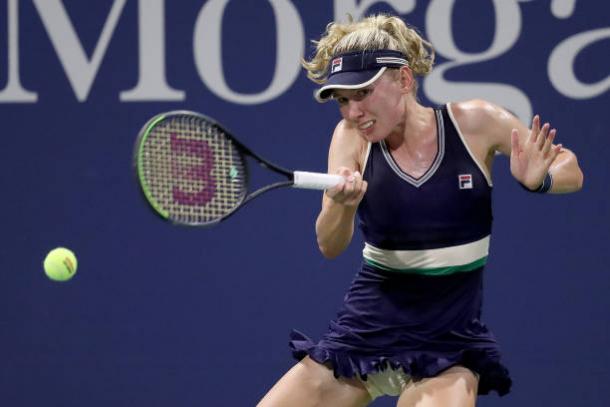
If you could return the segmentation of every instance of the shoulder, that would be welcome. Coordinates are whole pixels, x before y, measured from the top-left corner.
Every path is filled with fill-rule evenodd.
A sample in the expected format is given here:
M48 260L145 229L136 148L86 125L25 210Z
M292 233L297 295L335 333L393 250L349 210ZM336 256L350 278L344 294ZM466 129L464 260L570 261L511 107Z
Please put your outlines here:
M360 170L366 148L368 144L359 134L356 128L348 124L345 120L341 120L337 125L334 130L329 152L329 159L333 158L336 160L341 162L343 166L351 167Z
M469 133L474 133L487 132L494 129L497 125L505 121L510 121L513 117L507 110L491 102L480 99L471 100L456 102L450 104L450 108L462 131Z
M340 141L355 143L358 141L365 142L359 135L356 126L350 125L347 121L342 119L337 124L334 130L333 135L333 139Z
M462 132L471 142L479 145L484 149L488 151L510 151L506 148L510 143L510 135L513 128L523 128L523 126L517 118L504 108L486 100L477 99L451 103L449 107L455 119L456 123Z

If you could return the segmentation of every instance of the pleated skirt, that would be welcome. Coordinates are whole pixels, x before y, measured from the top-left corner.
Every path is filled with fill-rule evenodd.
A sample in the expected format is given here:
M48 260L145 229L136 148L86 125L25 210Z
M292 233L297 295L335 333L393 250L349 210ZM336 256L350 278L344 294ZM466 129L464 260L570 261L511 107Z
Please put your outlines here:
M327 332L317 343L297 330L291 333L290 347L297 361L308 355L317 362L332 367L335 377L358 377L365 381L367 376L390 367L395 369L400 368L415 381L435 376L452 366L459 365L466 367L479 375L479 394L488 394L491 390L503 395L509 392L511 385L509 373L500 360L500 351L494 336L481 320L483 277L483 268L444 276L430 276L384 271L363 263L344 298L344 302L335 319L331 321Z

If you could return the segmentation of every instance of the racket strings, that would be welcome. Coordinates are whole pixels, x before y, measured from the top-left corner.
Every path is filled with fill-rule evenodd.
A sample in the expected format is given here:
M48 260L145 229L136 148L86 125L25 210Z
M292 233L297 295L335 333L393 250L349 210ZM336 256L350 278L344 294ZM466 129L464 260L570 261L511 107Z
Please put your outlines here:
M209 223L222 218L235 209L245 199L247 180L245 164L239 150L230 138L217 126L202 119L185 116L176 116L167 118L157 123L149 130L140 155L148 197L163 215L177 222L189 224L200 224Z

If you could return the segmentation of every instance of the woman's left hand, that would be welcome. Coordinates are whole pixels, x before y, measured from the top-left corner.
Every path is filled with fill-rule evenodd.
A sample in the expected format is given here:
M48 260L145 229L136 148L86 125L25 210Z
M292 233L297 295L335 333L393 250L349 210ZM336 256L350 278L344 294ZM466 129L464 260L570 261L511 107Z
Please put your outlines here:
M550 166L562 149L562 145L552 145L556 134L556 129L550 129L550 125L547 123L540 127L540 118L537 114L533 119L531 129L524 142L520 142L519 137L519 133L517 129L512 129L511 140L511 153L510 162L511 172L515 179L529 189L534 190L540 186L549 170Z

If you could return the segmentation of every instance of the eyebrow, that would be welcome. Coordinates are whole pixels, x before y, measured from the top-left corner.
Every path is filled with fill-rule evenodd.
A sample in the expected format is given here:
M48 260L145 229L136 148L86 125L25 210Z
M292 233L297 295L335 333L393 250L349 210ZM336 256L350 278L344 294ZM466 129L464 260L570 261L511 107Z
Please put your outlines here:
M358 91L369 90L371 91L376 87L372 84L369 85L361 88L355 89L339 89L333 90L330 96L330 98L335 99L342 97L348 98L349 100L350 96L344 95L342 96L337 94L337 90L342 90L351 92L354 97Z

